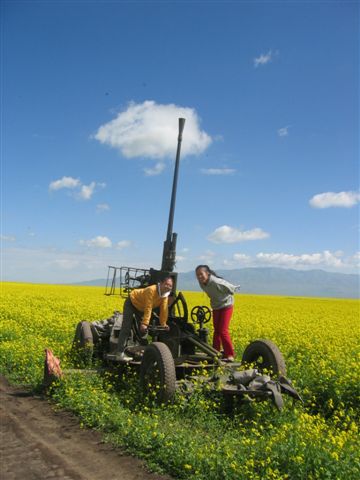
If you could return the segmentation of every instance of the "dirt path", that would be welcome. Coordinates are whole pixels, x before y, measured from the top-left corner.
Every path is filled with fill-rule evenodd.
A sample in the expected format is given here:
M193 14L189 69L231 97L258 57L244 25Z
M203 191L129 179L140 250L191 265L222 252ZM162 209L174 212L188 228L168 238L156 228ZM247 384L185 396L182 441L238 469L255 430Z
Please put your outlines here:
M80 429L78 419L67 412L53 410L51 404L45 399L31 395L23 389L11 387L6 380L0 376L0 480L40 480L44 479L61 480L170 480L170 477L156 475L149 473L145 470L143 462L109 445L102 443L100 433L87 429Z

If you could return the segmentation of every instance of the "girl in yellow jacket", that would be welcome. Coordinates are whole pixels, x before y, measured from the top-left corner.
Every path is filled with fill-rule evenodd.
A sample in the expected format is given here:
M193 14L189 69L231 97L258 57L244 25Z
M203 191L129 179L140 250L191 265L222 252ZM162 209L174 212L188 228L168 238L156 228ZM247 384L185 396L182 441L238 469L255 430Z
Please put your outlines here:
M123 316L123 320L118 342L117 354L116 356L117 360L128 361L133 359L125 354L126 343L130 335L134 314L137 320L141 319L139 328L141 333L146 333L151 317L153 309L160 307L160 326L166 326L168 318L168 298L173 286L173 279L170 277L165 277L160 283L144 288L136 289L132 290L129 296L124 303Z

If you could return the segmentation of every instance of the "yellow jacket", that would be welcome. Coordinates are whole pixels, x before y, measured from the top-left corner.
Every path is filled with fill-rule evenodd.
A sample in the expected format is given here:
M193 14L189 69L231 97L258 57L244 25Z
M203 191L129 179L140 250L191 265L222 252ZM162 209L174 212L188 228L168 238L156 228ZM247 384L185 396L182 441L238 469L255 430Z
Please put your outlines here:
M148 325L154 308L160 307L160 323L162 326L166 325L168 317L168 297L160 297L157 285L152 285L145 288L132 290L130 294L130 298L131 302L136 309L144 313L142 323Z

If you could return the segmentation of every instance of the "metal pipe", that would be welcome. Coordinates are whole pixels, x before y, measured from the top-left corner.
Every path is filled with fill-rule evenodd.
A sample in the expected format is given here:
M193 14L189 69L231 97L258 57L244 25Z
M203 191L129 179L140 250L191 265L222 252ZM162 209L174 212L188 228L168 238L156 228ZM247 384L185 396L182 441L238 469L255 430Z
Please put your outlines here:
M203 342L202 342L193 336L187 336L186 339L192 343L205 353L206 353L213 358L218 356L219 352L209 345L208 345Z
M177 234L173 232L173 225L175 206L177 187L178 176L180 156L182 137L182 135L185 123L185 118L179 118L179 127L178 142L175 165L172 190L170 207L168 225L166 241L164 242L161 271L173 272L175 266L176 260L176 248Z
M176 157L174 172L172 191L170 208L169 215L168 227L167 232L167 241L171 241L173 230L173 225L175 206L177 187L178 176L180 156L182 138L182 134L184 129L185 122L185 118L179 118L179 129L177 150Z

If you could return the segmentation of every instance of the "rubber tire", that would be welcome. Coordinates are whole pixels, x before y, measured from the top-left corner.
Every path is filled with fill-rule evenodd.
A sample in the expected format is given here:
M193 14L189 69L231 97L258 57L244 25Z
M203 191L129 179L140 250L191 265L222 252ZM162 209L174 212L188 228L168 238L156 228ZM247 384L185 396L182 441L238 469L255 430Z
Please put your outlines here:
M94 342L93 335L90 322L82 321L77 324L73 345L74 348L77 353L79 360L87 366L91 363L94 350Z
M176 387L176 373L174 360L168 346L160 342L154 342L147 346L144 352L140 368L140 386L144 396L147 397L151 393L147 386L148 384L147 375L151 367L155 364L158 366L159 372L159 389L155 397L155 404L164 404L172 402L174 399Z
M80 347L84 347L88 344L93 344L93 336L90 322L84 321L80 321L82 322L79 322L76 328L75 337L74 341L77 341Z
M261 339L257 339L249 344L246 348L243 354L242 358L242 362L247 364L256 363L259 358L262 357L263 361L259 367L261 369L267 369L272 371L276 375L286 375L286 367L284 358L277 346L269 340Z

